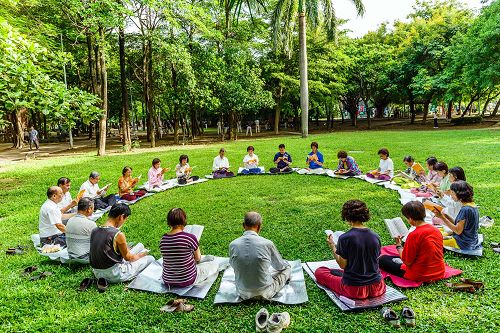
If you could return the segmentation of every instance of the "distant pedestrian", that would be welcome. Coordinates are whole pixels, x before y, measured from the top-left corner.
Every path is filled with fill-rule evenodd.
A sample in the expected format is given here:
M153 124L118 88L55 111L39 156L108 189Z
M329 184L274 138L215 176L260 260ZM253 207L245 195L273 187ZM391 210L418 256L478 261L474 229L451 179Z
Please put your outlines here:
M260 133L260 126L258 118L256 121L255 119L255 131L256 133Z
M249 132L251 137L252 135L252 128L251 124L248 124L246 130L246 136L248 136Z
M39 151L39 144L38 135L38 131L32 126L29 133L29 140L30 150L32 150L33 143L37 151L38 149Z
M438 119L437 112L434 112L433 120L434 122L434 129L437 129L438 127Z

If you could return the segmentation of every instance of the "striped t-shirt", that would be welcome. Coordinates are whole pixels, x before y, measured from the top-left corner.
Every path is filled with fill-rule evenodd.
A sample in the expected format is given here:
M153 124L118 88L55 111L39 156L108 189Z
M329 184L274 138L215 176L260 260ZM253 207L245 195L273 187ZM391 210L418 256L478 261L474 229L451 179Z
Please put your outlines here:
M196 264L194 258L194 252L199 246L198 241L194 235L186 232L179 232L179 233L172 235L165 234L162 238L160 244L160 249L163 259L163 269L162 278L165 284L174 287L184 287L192 285L195 281L197 275Z

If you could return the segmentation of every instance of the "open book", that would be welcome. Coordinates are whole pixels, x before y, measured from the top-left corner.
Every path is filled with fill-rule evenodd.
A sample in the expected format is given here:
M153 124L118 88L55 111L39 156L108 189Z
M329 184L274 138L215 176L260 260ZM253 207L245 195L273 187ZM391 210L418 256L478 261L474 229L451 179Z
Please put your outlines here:
M401 237L405 237L409 234L409 230L403 221L400 217L395 217L397 218L389 219L384 219L384 221L389 232L392 238Z
M201 236L204 229L204 226L200 225L186 225L185 229L184 227L184 232L192 234L197 238L198 242L200 241Z
M403 172L398 170L398 171L395 172L394 177L399 177L404 178L409 180L413 180L413 178L409 175Z
M334 232L331 230L325 230L326 235L328 236L332 235L332 239L335 245L339 244L338 243L338 240L341 235L345 233L342 231L338 231Z
M444 208L444 207L440 205L429 200L424 200L423 203L424 207L432 212L436 209L437 210L441 213Z
M420 175L421 173L425 173L425 171L421 164L417 162L413 164L412 169L417 173L415 174Z
M79 201L83 196L86 190L85 189L81 189L83 190L80 190L76 197L76 200Z
M145 249L144 245L141 243L139 243L130 249L130 253L133 253L131 254L136 255L143 252L149 252L149 249Z

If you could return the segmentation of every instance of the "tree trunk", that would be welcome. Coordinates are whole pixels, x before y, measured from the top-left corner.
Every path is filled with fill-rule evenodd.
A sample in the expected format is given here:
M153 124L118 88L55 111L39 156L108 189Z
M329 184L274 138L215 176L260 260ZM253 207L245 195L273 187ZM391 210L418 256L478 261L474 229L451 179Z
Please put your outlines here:
M73 134L72 132L73 130L71 125L69 125L68 128L69 145L69 146L71 150L74 149Z
M429 110L430 100L426 100L424 104L423 113L423 118L422 122L424 125L427 121L427 118Z
M464 118L468 111L470 111L470 109L472 106L472 104L480 97L471 96L471 100L467 106L466 107L464 111L461 116L461 118Z
M125 60L125 45L124 28L120 26L119 31L119 51L120 67L121 89L122 115L121 113L122 138L122 142L125 150L130 152L131 146L131 142L130 119L127 88L127 84Z
M152 96L152 86L151 78L152 74L151 69L151 59L152 53L151 46L151 42L149 39L144 42L143 49L143 83L144 101L146 109L147 121L147 129L148 141L150 141L150 146L155 148L156 144L155 140L154 119L154 112Z
M99 54L101 86L101 91L102 107L103 113L99 121L99 141L98 156L104 156L106 148L106 133L108 105L107 76L106 62L105 58L104 45L105 36L103 27L99 27L99 35L101 44L99 48Z
M497 113L499 109L500 105L500 98L497 102L493 111L491 114L492 117L496 116Z
M87 31L86 35L87 43L87 57L89 69L89 73L91 80L91 92L94 94L98 94L96 89L97 85L96 75L94 66L93 53L93 47L94 49L91 33Z
M414 124L416 116L416 113L414 99L413 95L410 92L409 104L411 121L409 122L412 124Z
M447 119L451 120L452 116L453 105L453 101L449 101L451 102L448 102L448 105L446 117Z
M371 129L371 112L368 107L368 104L366 100L363 100L365 106L365 110L367 117L368 129Z
M280 87L276 99L275 113L274 122L274 130L276 135L280 134L279 133L280 120L281 108L281 101L283 89L284 88Z
M23 119L23 115L26 111L26 108L22 108L13 113L14 121L13 123L14 127L14 133L13 131L14 136L13 140L14 144L14 147L18 149L22 149L24 145L24 139L23 122L22 117Z
M173 123L174 131L174 143L177 144L179 143L179 139L178 135L179 125L178 113L176 109L174 109L173 112L173 119L174 125Z
M308 137L308 109L309 105L308 100L308 69L307 56L306 33L306 18L305 7L302 5L303 11L299 13L299 60L300 82L300 102L301 114L302 136L304 138Z

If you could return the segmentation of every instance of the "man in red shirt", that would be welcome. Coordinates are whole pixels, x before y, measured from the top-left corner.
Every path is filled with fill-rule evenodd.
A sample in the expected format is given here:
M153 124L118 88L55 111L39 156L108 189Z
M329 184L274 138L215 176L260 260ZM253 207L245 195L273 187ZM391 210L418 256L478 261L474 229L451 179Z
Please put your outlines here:
M421 202L415 201L411 201L402 206L402 213L411 225L417 228L408 234L404 247L401 242L401 237L395 238L396 246L400 257L384 255L379 258L379 265L380 269L392 274L409 280L423 282L431 282L444 278L445 269L443 249L442 235L438 229L432 225L425 222L424 219L426 215L425 208Z

